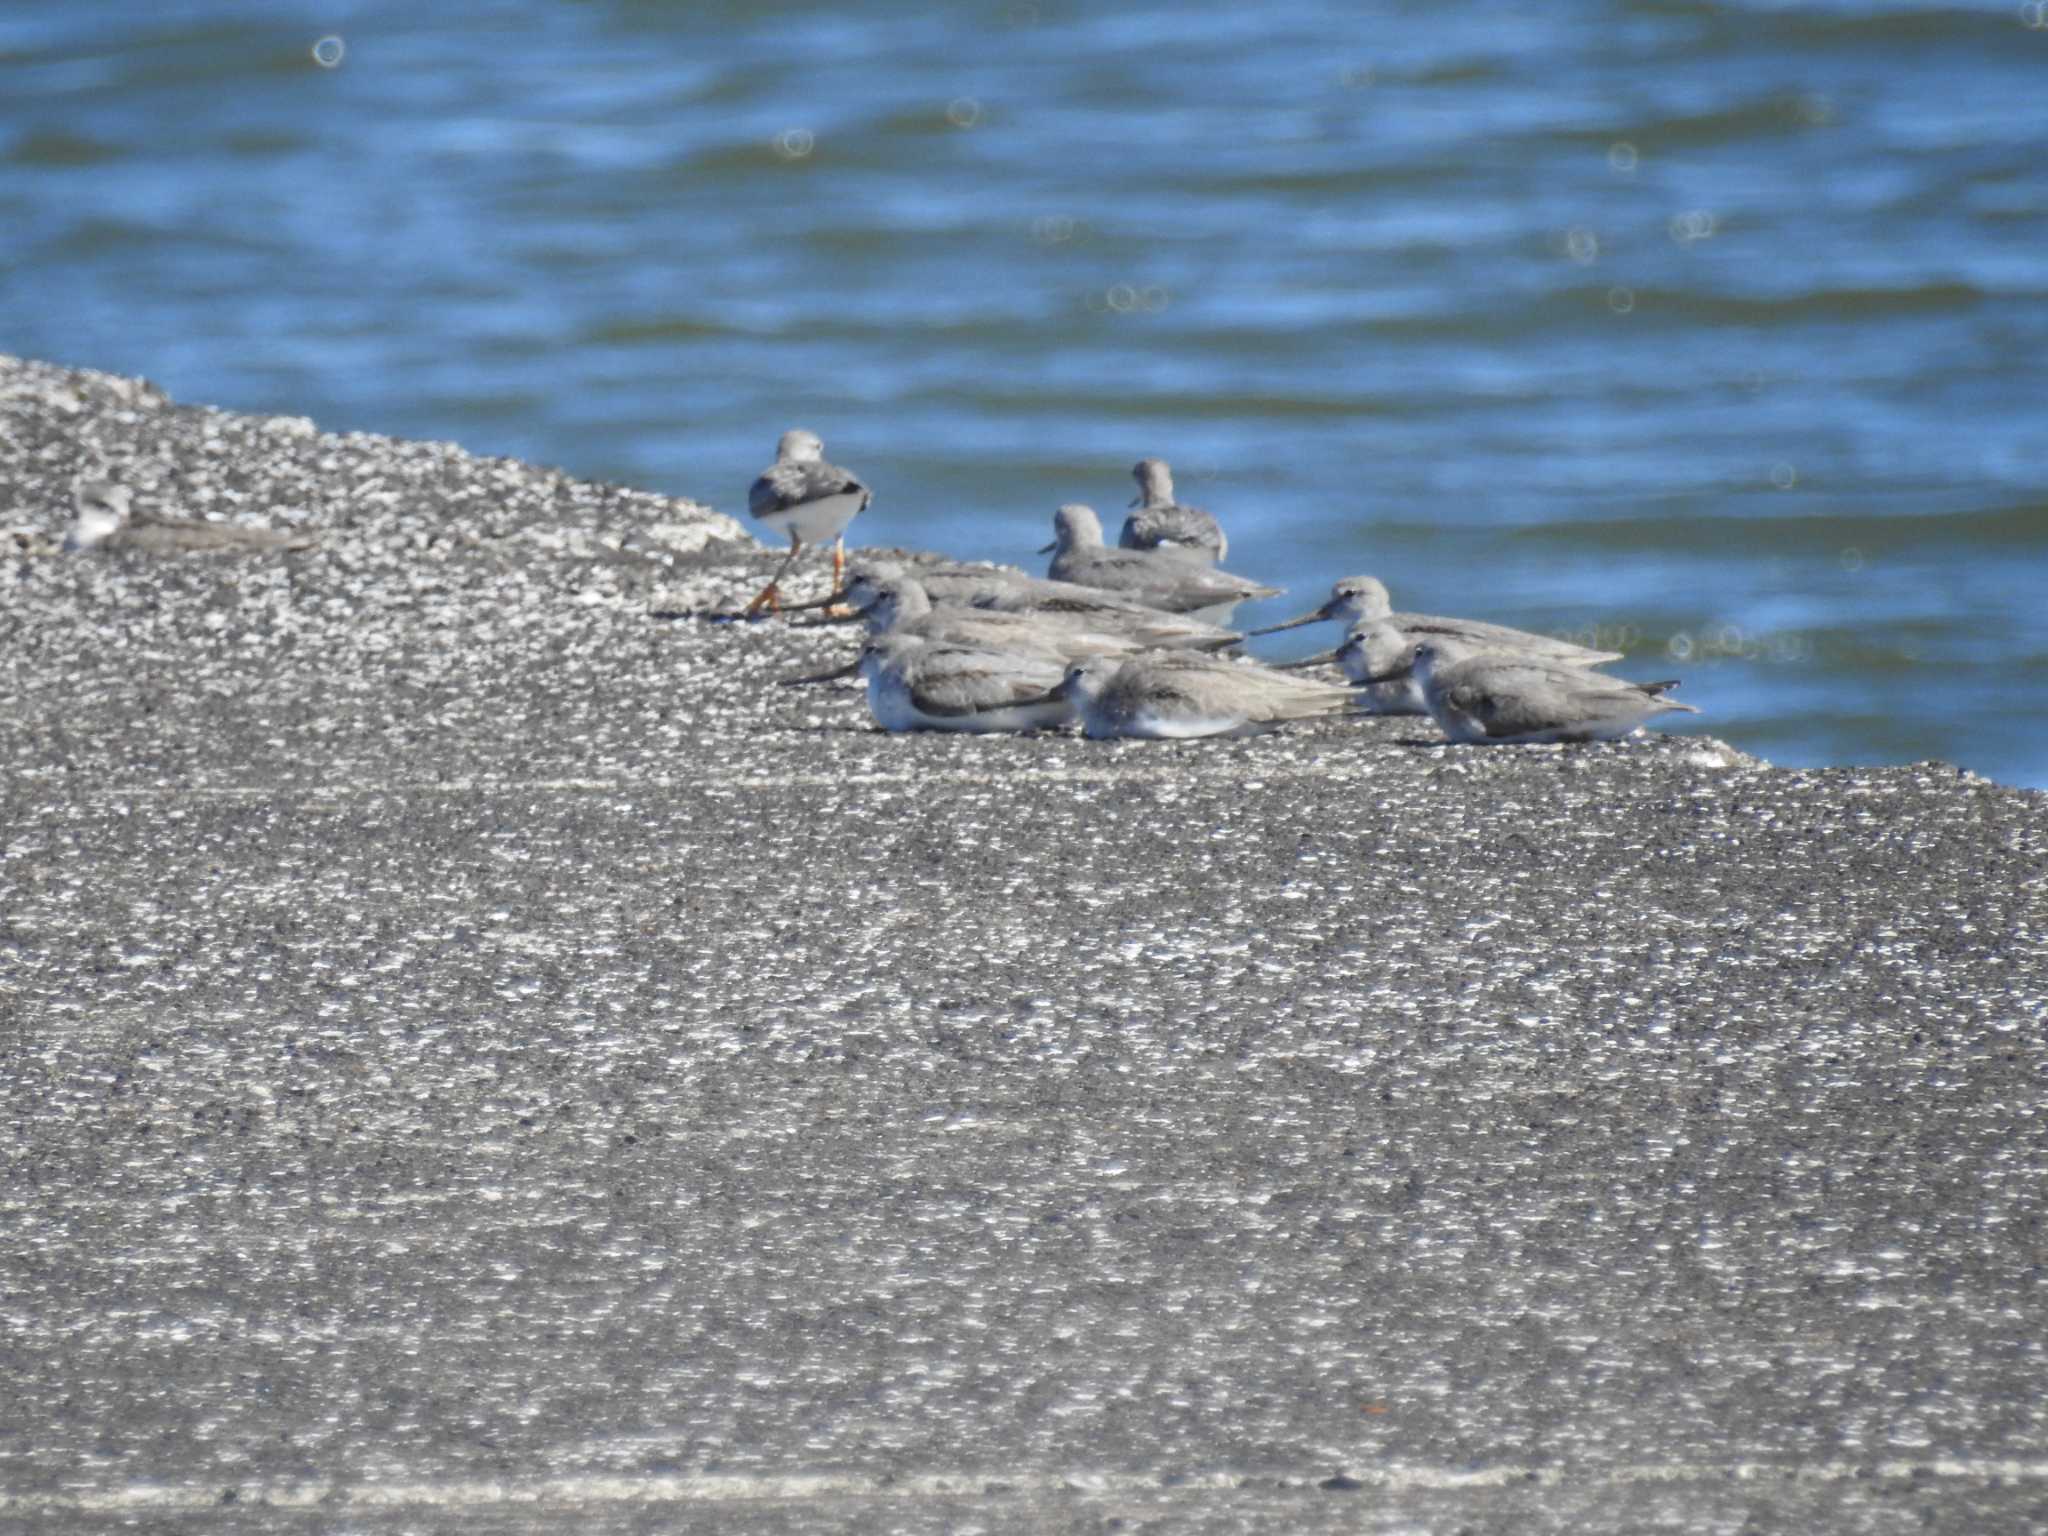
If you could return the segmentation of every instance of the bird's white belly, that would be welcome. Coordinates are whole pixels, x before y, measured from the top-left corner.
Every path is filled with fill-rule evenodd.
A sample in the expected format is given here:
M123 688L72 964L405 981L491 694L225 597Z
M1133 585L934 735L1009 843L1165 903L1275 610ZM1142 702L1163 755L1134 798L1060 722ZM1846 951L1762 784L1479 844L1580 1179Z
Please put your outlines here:
M804 544L816 543L840 534L860 509L863 497L860 493L843 493L819 498L762 514L759 521L785 535L793 533Z
M1179 712L1141 708L1117 719L1098 716L1089 720L1086 734L1099 739L1118 736L1160 740L1195 739L1223 736L1260 734L1269 728L1249 721L1241 713L1219 712Z

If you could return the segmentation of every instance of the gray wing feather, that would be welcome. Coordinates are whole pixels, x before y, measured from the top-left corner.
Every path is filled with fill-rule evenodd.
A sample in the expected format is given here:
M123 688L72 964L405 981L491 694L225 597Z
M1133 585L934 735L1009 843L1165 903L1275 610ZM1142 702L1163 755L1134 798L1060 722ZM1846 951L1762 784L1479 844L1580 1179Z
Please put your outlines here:
M1523 652L1549 659L1568 659L1574 664L1594 665L1622 659L1622 653L1601 651L1525 630L1486 622L1420 614L1394 613L1387 620L1410 639L1442 639L1466 648Z
M960 661L922 677L909 688L912 702L920 712L937 717L965 716L1038 698L1059 683L1065 669L1057 664L1029 667L1019 664L1024 658L1005 658L997 664L978 664L963 655Z
M1690 707L1654 697L1635 684L1578 669L1532 664L1491 664L1470 677L1451 681L1443 693L1450 707L1482 723L1488 736L1505 737L1537 732L1568 730Z
M1349 712L1357 706L1351 689L1321 684L1258 666L1177 653L1149 658L1136 672L1133 706L1153 700L1182 699L1197 707L1218 708L1243 715L1248 720L1264 724Z
M1121 591L1152 594L1152 602L1203 609L1226 601L1277 595L1280 589L1265 586L1222 570L1204 567L1186 558L1163 552L1115 550L1086 551L1055 562L1055 578Z
M1218 557L1225 546L1221 528L1214 516L1201 508L1176 503L1160 506L1140 507L1127 517L1120 533L1119 545L1126 550L1146 550L1169 544L1204 550Z
M852 474L836 466L820 462L781 462L762 472L749 489L749 509L757 517L841 494L857 494L861 496L860 510L865 510L871 499L871 491Z

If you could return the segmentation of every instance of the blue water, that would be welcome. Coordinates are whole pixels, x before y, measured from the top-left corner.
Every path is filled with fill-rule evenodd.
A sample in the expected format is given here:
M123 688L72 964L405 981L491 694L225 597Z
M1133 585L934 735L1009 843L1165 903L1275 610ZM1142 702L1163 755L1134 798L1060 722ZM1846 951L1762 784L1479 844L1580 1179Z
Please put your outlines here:
M2042 7L1571 1L1543 7L1091 7L1038 1L961 6L329 3L305 20L274 3L9 0L0 31L0 349L152 377L178 398L464 444L740 507L782 427L807 424L878 489L861 538L1029 562L1061 500L1121 508L1133 459L1160 454L1233 532L1232 567L1294 590L1246 619L1284 617L1348 571L1380 574L1401 605L1630 641L1632 676L1682 675L1702 729L1787 765L1947 758L2011 783L2048 783L2048 14Z

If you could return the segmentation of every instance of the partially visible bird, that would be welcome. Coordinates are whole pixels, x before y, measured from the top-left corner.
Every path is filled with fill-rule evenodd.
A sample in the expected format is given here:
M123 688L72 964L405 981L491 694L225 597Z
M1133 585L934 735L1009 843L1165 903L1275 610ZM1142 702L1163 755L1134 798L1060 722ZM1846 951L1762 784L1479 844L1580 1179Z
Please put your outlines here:
M1237 631L1181 614L1174 614L1110 590L1025 575L1011 568L943 562L934 563L862 556L849 561L847 589L810 604L786 605L786 612L845 603L852 587L864 577L884 579L907 574L919 581L935 605L958 605L998 612L1037 615L1155 636L1153 643L1168 646L1189 644L1225 647L1243 639Z
M1629 734L1654 715L1677 711L1699 713L1695 706L1662 697L1677 680L1637 683L1581 668L1526 656L1481 651L1450 660L1438 642L1426 640L1413 644L1398 665L1364 680L1375 687L1410 676L1419 684L1429 712L1449 740L1456 743L1515 744L1612 739Z
M755 479L749 490L749 508L755 518L790 538L790 550L770 581L742 612L745 618L780 606L779 583L805 545L834 539L834 591L841 585L844 571L843 533L850 521L870 504L873 495L867 486L847 470L824 461L821 438L806 429L792 429L781 434L776 462Z
M1512 639L1494 638L1482 645L1453 633L1433 632L1425 628L1413 633L1402 630L1389 618L1352 624L1344 642L1333 651L1278 665L1280 670L1296 670L1327 662L1336 664L1360 689L1361 707L1380 714L1424 715L1430 712L1419 680L1411 673L1391 681L1372 683L1367 680L1397 668L1420 638L1427 638L1436 646L1438 667L1483 651L1502 657L1535 660L1576 668L1589 668L1611 658L1597 652L1560 656L1550 650L1533 650L1517 645ZM1504 631L1510 637L1524 632Z
M1293 671L1334 661L1357 687L1359 707L1371 713L1386 715L1426 715L1429 711L1419 682L1411 671L1401 672L1413 644L1388 621L1373 621L1353 626L1342 645L1331 652L1279 664L1276 670ZM1392 680L1368 681L1385 674ZM1449 643L1439 642L1448 655Z
M978 733L1029 731L1060 725L1073 718L1073 706L1067 699L1051 695L1063 675L1063 663L1040 656L955 644L910 632L891 632L871 637L853 663L830 672L785 680L784 686L815 684L858 675L865 679L870 713L883 730L894 732L921 730Z
M1160 458L1145 458L1135 465L1132 472L1140 490L1120 531L1119 547L1130 550L1159 550L1191 556L1211 565L1227 559L1228 539L1216 518L1205 510L1177 502L1169 465Z
M945 642L1050 657L1065 663L1087 655L1110 652L1125 654L1185 642L1184 623L1174 615L1151 611L1155 624L1112 626L1058 613L1019 613L956 604L934 605L920 581L904 574L881 579L870 575L855 578L846 589L847 600L872 633L911 632ZM1224 630L1225 639L1193 642L1211 649L1234 643L1236 636Z
M1466 649L1497 648L1586 667L1622 659L1621 653L1598 650L1538 633L1482 621L1393 611L1387 588L1375 577L1365 575L1342 578L1333 585L1331 598L1316 609L1283 622L1248 632L1253 636L1275 633L1332 618L1352 629L1361 624L1382 621L1391 623L1412 642L1427 639L1446 641ZM1335 660L1334 651L1310 660Z
M870 631L936 610L936 621L985 622L991 627L1006 626L1006 632L1053 631L1102 637L1101 649L1192 648L1218 651L1237 645L1243 637L1236 631L1117 597L1112 593L1055 582L992 583L984 590L945 581L943 575L875 562L861 562L840 597L851 610L869 617Z
M1130 737L1172 739L1263 734L1293 721L1359 717L1351 690L1300 679L1264 667L1182 651L1145 653L1134 657L1094 656L1074 662L1049 697L1071 699L1090 738Z
M968 602L971 594L1022 584L1033 584L1042 580L1013 565L955 560L933 552L903 549L868 549L848 559L843 580L849 582L868 572L878 575L911 574L923 583L936 602ZM794 609L812 605L794 604L785 606Z
M67 554L89 550L129 550L152 554L225 552L298 551L314 547L318 541L314 535L230 523L180 518L160 513L135 511L130 487L101 479L82 479L74 485L75 517L61 545Z
M1039 552L1054 554L1047 573L1052 579L1115 591L1166 611L1188 614L1212 623L1226 623L1237 606L1244 601L1278 595L1283 589L1263 585L1192 560L1153 552L1106 548L1099 518L1092 508L1076 503L1061 506L1054 515L1055 540Z

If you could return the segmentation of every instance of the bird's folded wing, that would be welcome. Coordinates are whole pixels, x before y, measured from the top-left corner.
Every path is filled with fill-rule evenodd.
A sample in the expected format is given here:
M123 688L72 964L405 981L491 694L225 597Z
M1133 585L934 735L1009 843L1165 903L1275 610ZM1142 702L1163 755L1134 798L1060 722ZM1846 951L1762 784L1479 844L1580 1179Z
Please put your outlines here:
M871 497L867 487L850 473L828 463L785 462L772 466L754 481L749 492L749 510L757 516L794 507L835 495L858 494L862 496L862 511Z
M920 712L935 717L960 717L1038 699L1059 683L1063 670L1057 665L1028 669L1012 665L979 665L964 661L920 676L909 688L911 702Z

